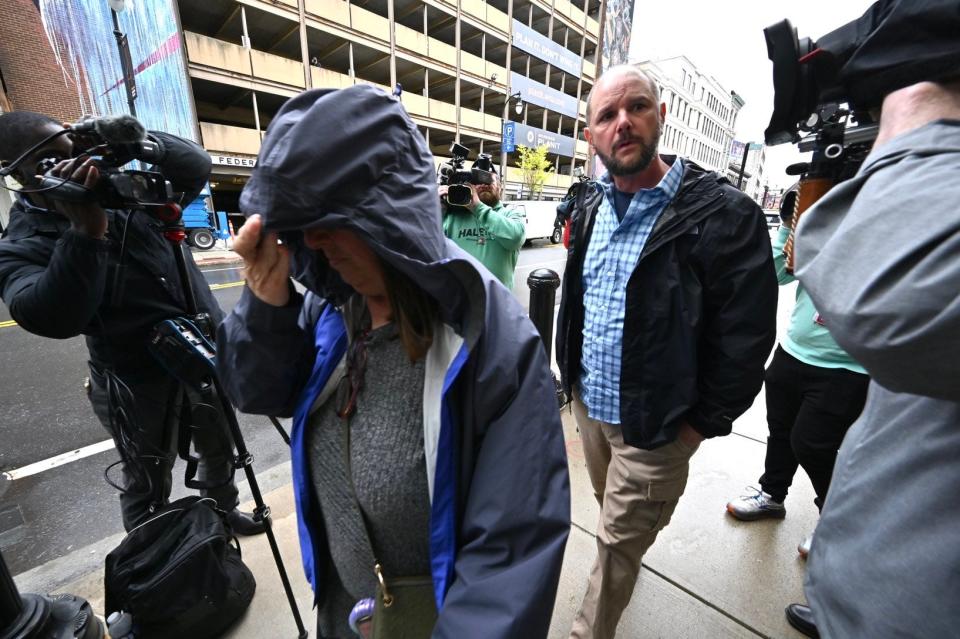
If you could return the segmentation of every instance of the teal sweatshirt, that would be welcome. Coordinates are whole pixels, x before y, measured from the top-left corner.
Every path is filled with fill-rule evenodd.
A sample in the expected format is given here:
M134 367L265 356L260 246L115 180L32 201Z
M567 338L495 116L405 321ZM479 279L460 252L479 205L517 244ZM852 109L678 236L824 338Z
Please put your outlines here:
M792 356L809 365L826 368L844 368L854 372L866 374L865 369L857 363L837 344L828 331L824 321L816 310L810 297L803 285L798 283L795 304L786 336L781 341L781 346ZM786 271L783 249L791 231L789 227L782 225L773 244L773 255L779 284L784 285L796 279Z
M480 202L473 213L462 207L450 207L443 215L443 230L445 235L483 264L489 271L509 289L513 286L514 272L517 262L519 251L525 240L525 221L522 213L516 209L505 207L501 201L494 208Z

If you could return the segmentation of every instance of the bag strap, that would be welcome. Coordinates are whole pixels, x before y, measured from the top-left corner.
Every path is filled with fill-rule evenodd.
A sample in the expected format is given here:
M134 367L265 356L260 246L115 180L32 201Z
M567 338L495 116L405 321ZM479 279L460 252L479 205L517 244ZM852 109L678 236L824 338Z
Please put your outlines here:
M352 469L350 451L350 415L341 419L342 425L342 449L349 489L360 516L363 526L367 542L366 546L370 549L370 554L371 564L377 572L381 566L374 549L373 544L373 538L369 523L367 520L362 508L356 495L356 490L352 476Z
M194 424L193 415L193 404L189 392L181 385L181 412L178 427L178 454L186 463L184 475L184 483L186 487L193 489L211 489L227 485L233 481L237 467L236 463L231 464L230 471L224 481L204 480L195 479L199 468L200 457L191 455L190 446L192 439L192 429L198 427ZM202 424L199 428L213 428L213 434L222 450L229 457L233 458L233 443L227 436L225 423ZM214 411L220 410L212 400L211 403L199 402ZM211 397L203 399L215 399Z

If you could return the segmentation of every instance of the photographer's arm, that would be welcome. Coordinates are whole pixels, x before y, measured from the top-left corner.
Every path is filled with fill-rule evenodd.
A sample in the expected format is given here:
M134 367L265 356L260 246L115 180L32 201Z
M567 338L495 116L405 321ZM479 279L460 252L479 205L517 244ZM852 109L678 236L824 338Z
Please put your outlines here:
M525 240L525 224L522 214L517 210L507 207L496 210L485 204L478 201L473 210L474 214L477 218L480 225L486 228L503 248L507 250L517 250L521 248Z
M35 255L21 254L16 246L5 242L0 252L0 293L14 320L25 330L44 337L64 339L79 335L91 323L103 298L107 279L107 246L105 241L92 238L70 229L58 240L47 264L38 263Z
M92 321L103 299L107 277L107 244L103 239L107 225L106 213L97 205L83 205L57 201L52 204L71 221L71 228L58 238L48 258L36 249L36 241L27 238L23 243L5 242L0 257L0 292L14 320L27 331L45 337L64 339L79 335ZM69 176L89 188L94 186L100 175L90 160L78 164L75 160L60 162L50 173L55 177Z
M778 282L781 286L789 283L795 281L794 275L786 271L786 257L783 250L791 231L791 227L786 224L782 224L778 230L778 232L772 243L772 250L773 260Z
M956 363L960 357L960 296L960 269L956 257L960 252L960 218L956 214L956 202L960 194L957 179L960 151L960 87L921 83L890 94L884 102L879 141L858 175L834 188L800 222L797 237L798 278L807 289L836 341L866 368L872 379L889 390L955 400L960 377Z
M199 145L189 140L167 133L150 130L149 135L162 146L163 154L155 169L160 171L171 183L175 192L184 194L181 204L185 206L197 198L209 178L212 163L209 154Z

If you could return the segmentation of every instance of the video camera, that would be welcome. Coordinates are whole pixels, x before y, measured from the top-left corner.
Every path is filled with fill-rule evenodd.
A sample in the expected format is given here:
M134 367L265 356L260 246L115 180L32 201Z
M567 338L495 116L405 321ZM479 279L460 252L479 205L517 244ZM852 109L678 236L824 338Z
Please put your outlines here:
M835 185L855 175L872 148L879 130L875 118L886 94L922 81L940 81L960 77L960 11L955 0L879 0L860 17L813 41L808 38L798 38L797 31L787 19L764 29L769 59L773 62L774 110L764 136L767 144L797 143L800 151L813 151L811 161L788 166L787 174L802 176L792 217L795 230L800 215ZM792 232L784 248L787 272L794 271ZM801 130L808 135L801 139Z
M492 184L495 169L490 155L481 153L474 162L472 167L468 170L462 168L469 153L469 148L453 142L450 149L452 159L438 167L438 185L449 185L446 199L450 205L465 206L469 204L472 198L468 184Z
M155 164L162 160L165 152L158 142L148 138L144 126L134 116L122 115L83 119L37 143L3 170L2 175L9 175L28 156L61 135L70 135L74 145L74 157L88 156L94 158L101 175L94 188L88 188L63 176L57 177L49 174L61 158L47 158L38 163L37 170L44 173L39 188L28 192L42 193L54 199L82 203L97 202L106 208L128 208L150 206L164 206L174 201L172 186L159 172L119 168L135 160Z
M893 91L924 80L936 81L960 76L960 13L954 0L880 0L871 6L863 15L814 41L808 38L798 38L797 31L787 19L764 29L769 59L773 62L774 110L764 138L768 145L800 141L799 130L816 133L829 123L850 116L860 125L869 125L874 122L868 111L880 108L884 96ZM840 104L847 104L849 109L839 109Z

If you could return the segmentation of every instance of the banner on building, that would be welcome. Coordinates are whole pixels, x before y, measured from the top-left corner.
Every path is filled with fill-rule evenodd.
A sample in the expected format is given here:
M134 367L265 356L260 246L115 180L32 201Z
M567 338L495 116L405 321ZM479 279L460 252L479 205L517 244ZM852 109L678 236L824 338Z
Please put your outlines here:
M514 127L514 136L515 144L533 148L546 145L549 153L570 157L574 157L576 145L573 138L519 123L512 123Z
M743 158L744 150L746 146L744 142L733 140L730 145L729 158L730 162L741 162Z
M134 103L138 119L149 129L160 130L197 141L197 135L185 59L176 20L176 8L171 0L138 0L126 3L127 9L118 14L120 30L126 35L136 88L137 97ZM110 7L106 0L38 0L44 27L66 79L76 87L84 113L91 115L129 113L123 67L114 32Z
M514 18L512 44L518 48L574 76L581 76L581 61L580 56L520 22Z
M760 143L753 142L747 143L735 140L731 142L729 153L729 162L742 162L743 158L744 150L748 149L750 154L755 154L762 150L764 145Z
M572 118L577 118L577 102L576 98L565 93L525 77L515 72L511 72L510 88L512 92L520 91L520 96L523 101L540 106Z
M602 54L604 59L610 66L627 63L631 37L634 7L634 0L607 0L606 4Z

